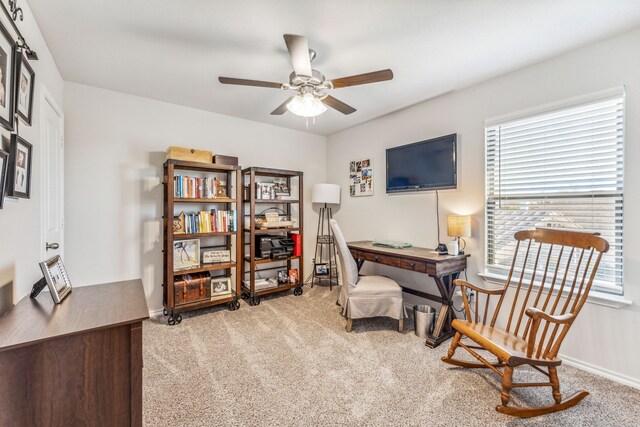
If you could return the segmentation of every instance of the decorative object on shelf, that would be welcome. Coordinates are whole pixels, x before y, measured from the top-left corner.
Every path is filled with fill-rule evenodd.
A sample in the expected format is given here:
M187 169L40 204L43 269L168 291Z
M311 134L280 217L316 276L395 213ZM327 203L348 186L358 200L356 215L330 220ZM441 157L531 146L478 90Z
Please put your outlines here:
M35 83L35 74L28 61L25 55L19 54L17 59L16 76L17 87L16 88L16 106L15 108L18 115L26 124L31 125L33 106L33 99Z
M319 183L314 185L312 193L312 203L317 204L321 204L318 221L315 255L313 261L314 265L314 269L312 273L311 286L317 281L319 284L323 280L328 280L331 291L334 282L338 286L337 254L333 236L329 222L332 218L332 209L330 205L340 205L340 186L336 184Z
M278 284L285 284L289 283L289 281L288 270L284 269L282 270L278 270L277 273L277 280Z
M231 259L230 250L223 250L208 248L201 248L201 256L202 264L206 264L226 262L230 262Z
M193 302L210 300L211 290L209 274L202 272L198 273L190 274L184 274L175 280L174 287L174 300L176 305L185 304Z
M62 258L58 255L57 255L39 264L50 292L53 299L54 303L58 304L71 292L72 288L71 283L63 263Z
M0 209L2 209L4 201L5 191L7 184L7 178L8 174L10 157L9 158L9 153L0 149Z
M211 297L211 301L221 297L225 297L231 295L232 292L231 279L230 277L211 277L211 291L210 293Z
M15 134L11 134L11 147L9 165L10 169L9 174L7 195L14 197L30 199L32 167L32 145L22 138Z
M214 155L213 158L213 164L238 166L238 157L223 155Z
M274 184L274 194L276 197L283 196L290 196L291 192L289 187L285 178L274 178L273 182Z
M178 160L211 164L213 156L211 151L205 150L200 150L174 146L172 146L167 149L167 160Z
M454 255L458 254L463 255L466 246L466 242L463 237L471 237L471 217L467 215L449 215L447 219L447 234L451 237L455 237L457 242L458 249L457 253L450 253L450 255ZM460 240L462 240L463 246L460 246Z
M363 160L350 162L350 197L370 196L374 196L373 177L373 168L371 159L365 159Z
M226 183L225 183L218 181L218 183L215 194L215 197L220 198L227 198L227 188Z
M173 221L173 233L176 234L184 234L185 232L185 216L184 212L181 212L178 216L174 216Z
M14 128L14 119L15 89L14 78L16 54L15 43L2 23L0 21L0 124L5 128L11 132Z
M200 250L199 251L200 243L199 239L193 239L189 240L173 241L173 249L174 271L186 270L200 267L200 256L199 258Z

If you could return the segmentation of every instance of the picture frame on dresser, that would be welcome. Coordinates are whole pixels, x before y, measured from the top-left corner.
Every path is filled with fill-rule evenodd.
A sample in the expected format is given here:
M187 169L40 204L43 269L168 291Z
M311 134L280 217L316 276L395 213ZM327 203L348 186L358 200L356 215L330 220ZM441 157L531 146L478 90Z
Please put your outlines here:
M31 125L32 120L35 73L24 54L19 54L16 60L16 96L15 109L17 114L26 124Z
M70 280L63 263L62 258L58 255L40 263L39 264L45 279L54 303L59 304L71 292L72 288Z
M9 171L7 183L7 196L30 199L32 168L33 146L23 138L15 134L12 134L10 144Z
M8 172L9 166L9 153L5 151L0 149L0 209L3 208L5 192L7 181Z
M16 50L14 41L2 22L0 22L0 125L9 131L13 131L14 127L14 120L15 88L14 82Z

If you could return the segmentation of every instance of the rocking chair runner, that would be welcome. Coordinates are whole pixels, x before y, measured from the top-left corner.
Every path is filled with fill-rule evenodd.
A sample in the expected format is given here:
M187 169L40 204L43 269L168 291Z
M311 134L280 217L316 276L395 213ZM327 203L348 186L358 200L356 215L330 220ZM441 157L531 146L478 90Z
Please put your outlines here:
M562 342L585 302L598 268L602 255L608 251L609 245L605 239L591 234L563 230L538 229L516 232L516 247L507 281L502 289L487 290L458 279L453 283L461 288L467 321L456 319L452 324L456 331L447 355L441 359L448 363L468 368L489 368L502 377L501 404L495 408L501 413L523 417L531 417L566 409L576 404L589 394L585 391L579 391L564 401L561 396L557 368L561 361L557 356ZM555 403L545 407L527 408L508 406L512 387L537 387L551 386ZM522 365L528 365L549 377L549 382L535 383L512 383L513 369ZM471 363L453 358L457 347L462 347L481 363ZM499 297L491 322L487 324L490 299L493 295ZM467 289L477 292L473 321L470 304L467 295ZM487 350L498 358L497 363L492 363L473 350ZM508 309L508 319L503 329L496 326L499 314L505 317ZM479 304L480 294L485 294L484 316L480 317ZM460 342L464 335L479 345L473 346ZM514 285L513 296L506 298L507 290Z

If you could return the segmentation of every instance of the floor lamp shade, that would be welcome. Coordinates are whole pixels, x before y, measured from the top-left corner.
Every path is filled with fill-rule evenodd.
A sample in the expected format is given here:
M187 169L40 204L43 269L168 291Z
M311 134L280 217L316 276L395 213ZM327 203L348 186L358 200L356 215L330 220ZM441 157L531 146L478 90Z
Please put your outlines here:
M317 183L313 186L312 197L312 203L333 204L340 204L340 186L336 184Z

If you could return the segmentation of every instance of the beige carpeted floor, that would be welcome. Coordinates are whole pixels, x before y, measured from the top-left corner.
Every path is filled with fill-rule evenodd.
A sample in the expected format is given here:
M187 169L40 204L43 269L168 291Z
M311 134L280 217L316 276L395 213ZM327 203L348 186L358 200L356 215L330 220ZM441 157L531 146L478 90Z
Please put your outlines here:
M582 403L566 411L526 420L513 418L496 412L494 408L499 402L499 382L497 376L488 370L468 370L452 367L439 360L448 348L448 343L431 350L413 332L412 318L405 320L405 333L399 334L396 321L383 318L354 321L353 333L344 332L345 322L335 304L338 291L316 286L297 298L291 294L264 299L259 306L251 307L242 301L240 310L232 312L222 307L186 314L180 326L168 327L163 316L144 323L144 421L147 426L180 426L251 425L274 426L387 425L455 425L478 426L508 425L569 426L637 426L640 418L640 391L567 366L558 368L564 394L585 388L592 393ZM517 389L513 393L515 403L551 403L551 392L546 389ZM538 378L541 374L529 371L514 379Z

